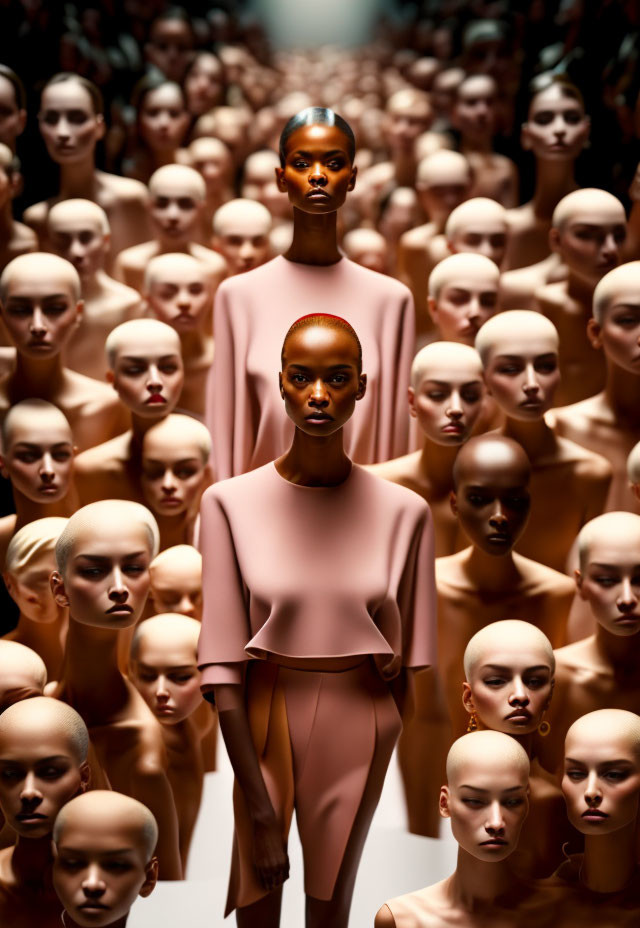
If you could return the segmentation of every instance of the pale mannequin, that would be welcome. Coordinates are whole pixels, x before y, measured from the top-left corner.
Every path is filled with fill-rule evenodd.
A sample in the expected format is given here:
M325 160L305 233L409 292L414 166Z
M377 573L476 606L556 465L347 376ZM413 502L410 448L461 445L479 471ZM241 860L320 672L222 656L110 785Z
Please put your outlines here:
M60 907L51 882L52 849L51 835L56 815L66 802L87 789L90 779L90 768L87 759L89 740L87 729L80 715L73 708L48 697L38 696L15 703L5 710L0 719L0 806L7 823L17 834L16 845L0 850L0 916L3 925L10 925L14 928L60 928Z
M496 129L498 87L495 79L488 74L474 74L467 77L458 85L451 115L451 123L460 133L460 152L466 156L475 175L471 195L491 198L508 208L515 207L518 201L518 173L513 161L493 151L493 137Z
M572 723L585 713L606 708L625 709L636 713L640 706L640 515L623 512L610 512L592 520L581 530L578 540L580 567L576 572L579 595L589 607L592 618L596 622L595 634L556 650L556 692L548 714L551 730L548 737L536 739L535 750L543 768L558 776L562 766L564 738Z
M132 681L160 724L168 761L167 772L171 785L179 821L180 849L183 871L186 871L189 849L201 801L204 776L202 741L215 722L209 707L202 697L196 656L200 625L196 620L174 613L166 613L147 619L138 626L132 642L130 664Z
M428 284L428 310L440 339L462 343L473 347L477 333L483 324L498 311L499 268L493 260L481 254L461 253L450 255L439 262L430 274Z
M142 440L145 433L153 424L171 412L177 404L183 388L184 375L179 334L170 326L156 319L131 320L115 328L107 339L106 352L110 369L107 378L131 413L131 428L117 437L94 448L76 458L75 475L80 501L84 504L106 498L127 498L143 502L139 481Z
M170 612L178 613L200 621L202 616L202 556L196 548L190 545L181 544L161 551L150 564L150 584L149 601L153 606L155 614Z
M606 456L613 468L613 478L605 506L606 510L627 510L640 513L640 504L629 494L626 472L626 461L629 453L640 438L640 369L638 362L638 344L640 337L640 297L638 289L640 278L640 261L633 261L614 269L604 276L594 290L593 317L588 323L588 334L592 345L604 352L606 365L606 384L601 392L589 398L552 412L556 433L578 443L589 450Z
M204 263L210 272L215 288L226 275L226 265L221 255L197 243L198 230L206 196L205 181L195 169L182 165L172 164L158 168L150 178L148 207L155 238L120 252L114 266L114 276L129 286L141 292L143 287L145 269L151 259L160 254L180 251L191 255Z
M245 199L233 199L222 205L215 213L213 219L213 246L225 259L229 276L251 270L263 264L272 257L270 247L270 234L272 227L272 218L266 206L253 200Z
M553 211L562 197L577 187L574 177L574 164L589 136L590 120L585 114L583 102L578 90L562 76L545 76L540 89L534 92L530 102L527 120L522 127L521 141L523 149L532 151L536 160L536 184L533 200L508 212L511 229L506 265L509 269L527 267L543 260L550 254L548 235Z
M527 527L516 547L519 552L559 571L566 570L569 553L580 528L591 518L603 511L611 479L611 468L607 460L556 434L545 421L544 415L552 405L554 393L559 381L558 360L558 334L552 323L541 314L530 311L511 310L493 317L482 327L476 339L476 347L483 361L487 388L507 418L499 433L520 442L531 463L531 511ZM558 514L553 533L549 531L549 512Z
M553 252L546 258L529 266L511 270L505 270L501 277L500 296L501 305L504 310L519 309L528 309L535 310L535 295L538 290L548 284L566 280L567 274L567 269L557 253Z
M508 859L516 849L521 829L529 809L529 760L525 751L514 739L500 732L482 731L465 735L454 743L447 757L446 784L441 787L439 809L441 817L450 818L453 834L459 845L456 871L445 880L425 889L390 900L377 912L374 928L445 928L454 924L463 928L474 928L540 925L539 915L535 910L539 905L538 891L521 883L514 875Z
M67 928L125 928L130 908L138 896L147 897L155 889L158 873L158 859L154 854L158 832L156 820L146 806L131 797L113 791L95 790L76 797L63 806L55 821L53 833L54 850L53 885L64 908L63 925Z
M35 651L44 662L48 678L55 681L60 675L68 624L68 611L53 599L49 585L49 576L55 568L54 548L58 538L67 523L67 518L52 517L35 520L22 528L11 539L5 559L3 576L8 592L20 610L17 627L4 636L5 640L19 643Z
M69 607L70 616L63 672L54 695L75 707L86 720L96 753L112 787L144 802L155 816L159 829L158 853L160 879L180 879L182 875L178 844L178 821L167 775L161 731L152 714L135 688L123 675L117 664L119 630L133 627L142 614L149 587L149 563L158 551L158 529L151 513L138 503L120 500L104 500L82 508L70 518L56 545L57 570L51 574L51 588L57 603Z
M241 197L256 201L269 208L272 198L272 193L275 182L275 170L280 164L277 153L271 149L265 149L251 153L247 158L244 165L241 190ZM286 202L286 198L281 194L279 194L280 199Z
M69 262L55 255L36 252L16 257L4 270L0 279L0 307L4 323L17 350L15 370L0 379L0 416L3 420L10 406L24 399L39 398L59 407L67 419L79 450L91 447L120 433L127 427L127 412L108 386L63 366L62 354L65 346L81 322L83 303L80 297L80 280L76 270Z
M211 439L206 426L194 418L186 415L170 414L154 425L145 433L142 444L140 484L146 505L154 512L160 532L160 550L180 544L192 544L195 540L196 521L202 493L211 483L211 472L208 462L211 449Z
M568 271L567 280L548 284L535 292L536 307L552 321L559 333L561 382L555 400L560 407L590 397L602 390L605 384L606 367L603 355L594 348L587 335L587 324L591 316L594 289L602 277L619 264L626 233L626 218L623 205L617 198L603 190L589 188L575 191L562 198L554 211L549 236L551 246L560 256Z
M469 164L462 154L442 149L429 156L418 164L416 187L422 207L430 218L429 222L405 233L400 239L398 247L398 276L412 289L416 310L417 331L428 331L431 327L426 312L427 285L429 274L437 262L449 254L444 233L446 221L451 211L469 196L472 178Z
M10 705L23 699L43 694L47 679L47 670L43 660L32 648L6 638L0 639L0 715Z
M362 266L380 273L389 273L389 256L387 243L384 237L376 230L362 227L350 231L345 234L343 241L343 249L347 258Z
M431 100L436 116L436 127L449 129L451 111L456 97L457 89L465 78L465 71L459 67L449 67L441 70L435 76L432 87Z
M21 254L38 250L38 244L37 236L28 226L13 219L12 208L12 200L19 193L21 179L18 160L7 145L0 143L0 271L4 268L9 261Z
M212 332L213 289L211 276L203 263L190 255L179 253L169 253L153 258L147 265L144 280L144 292L148 307L157 319L173 327L179 335L185 380L178 403L179 408L200 417L204 416L206 379L213 359L214 343Z
M42 246L46 241L47 214L55 203L72 198L90 199L100 205L107 213L111 230L111 251L114 256L121 250L146 239L149 231L146 209L146 191L144 185L138 181L103 172L95 169L95 150L97 142L104 136L105 126L99 91L89 82L74 74L57 75L47 83L42 93L39 117L40 130L50 156L60 167L59 190L57 196L29 207L24 214L24 221L35 231ZM69 114L83 113L82 121L70 119Z
M80 277L84 304L82 320L65 349L65 363L72 369L99 380L104 380L107 369L104 359L104 345L109 332L117 325L141 314L140 294L111 277L105 272L111 237L109 222L104 209L89 200L69 199L53 206L49 212L47 223L48 240L51 250L74 265Z
M415 186L417 162L416 164L414 144L417 137L429 128L433 120L433 114L428 95L422 91L412 88L395 91L389 98L386 105L383 126L383 132L390 155L390 161L385 164L389 175L388 179L396 186Z
M17 531L31 522L51 516L69 516L77 507L77 495L73 486L73 466L76 449L68 422L59 408L43 400L31 399L21 401L9 409L2 426L2 442L3 450L0 454L0 474L11 482L16 512L0 518L0 563L3 562L10 539Z
M210 243L213 215L222 204L233 197L233 161L229 148L219 139L205 136L193 140L185 151L185 163L199 172L205 182L206 192L205 202L200 219L200 233L197 239L201 244L208 247ZM274 179L272 170L270 179Z
M627 474L631 491L637 500L640 502L640 441L632 449L627 459Z
M458 205L450 214L445 225L444 233L449 250L453 253L477 253L491 259L498 267L502 265L506 251L509 231L506 209L494 200L484 197L473 197Z

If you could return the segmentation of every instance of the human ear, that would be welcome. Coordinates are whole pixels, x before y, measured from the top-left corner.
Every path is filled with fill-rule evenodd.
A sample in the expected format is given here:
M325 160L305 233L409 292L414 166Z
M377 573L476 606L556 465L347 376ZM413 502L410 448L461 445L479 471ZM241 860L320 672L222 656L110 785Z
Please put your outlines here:
M584 578L580 569L576 568L574 572L578 593L581 599L585 600L585 602L587 598L583 586L583 582Z
M113 370L109 369L106 371L105 378L107 383L111 384L114 388L115 390L115 376Z
M104 137L106 130L106 125L102 114L96 114L95 118L96 122L96 139L101 139Z
M158 858L154 855L145 868L145 880L139 892L140 897L148 897L154 889L156 885L158 877Z
M454 516L458 517L459 513L457 502L457 496L456 491L452 490L449 495L449 502L450 508Z
M470 684L466 680L462 685L463 689L462 698L462 703L466 711L470 715L477 711L474 702Z
M427 308L433 322L437 327L438 321L438 313L436 299L430 296L427 299Z
M4 454L0 454L0 473L5 479L10 480L10 475L6 464L6 460Z
M355 187L357 174L357 170L358 170L356 166L354 166L351 173L347 190L352 191Z
M15 599L14 594L16 591L16 587L15 580L13 576L9 571L4 571L2 575L7 591L12 598Z
M282 398L283 400L284 398L283 381L283 375L281 371L278 376L279 380L279 391Z
M602 327L599 322L597 322L595 318L589 318L587 325L587 335L593 348L602 348L603 341L602 340Z
M560 234L557 228L552 227L549 231L549 243L551 250L557 253L559 252L560 238Z
M80 788L80 792L82 793L86 792L89 788L91 780L91 769L87 760L80 766L80 775L81 779Z
M448 786L444 785L441 788L439 798L439 813L442 818L451 818L450 807L450 794Z
M527 151L532 149L532 142L530 134L528 127L528 123L523 123L521 127L521 147Z
M280 192L287 193L287 186L284 177L284 168L280 167L275 167L276 180L276 184Z
M358 386L358 391L356 395L356 400L359 400L363 398L366 392L367 382L367 375L363 373L359 375Z
M84 310L84 300L79 300L76 306L76 318L75 323L76 327L80 325L83 316Z
M555 686L555 678L551 678L551 684L549 696L545 703L544 708L545 712L547 710L550 704L552 699Z
M55 601L58 605L66 607L70 605L69 600L64 585L64 580L59 571L55 570L50 574L50 587Z
M410 416L417 418L417 411L415 405L415 389L411 386L409 386L407 391L409 407Z

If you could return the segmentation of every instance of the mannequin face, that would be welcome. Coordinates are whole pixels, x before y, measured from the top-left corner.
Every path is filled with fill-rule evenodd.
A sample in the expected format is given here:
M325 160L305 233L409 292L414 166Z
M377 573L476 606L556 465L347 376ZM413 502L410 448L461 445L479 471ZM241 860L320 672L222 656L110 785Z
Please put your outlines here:
M5 77L0 75L0 143L7 145L11 150L15 150L16 140L23 130L26 120L26 111L19 109L14 88L10 81Z
M347 192L355 188L356 170L351 161L346 137L337 126L309 125L300 128L291 134L287 142L285 168L276 168L279 191L287 193L293 207L312 214L334 213L345 201Z
M177 244L190 241L194 234L199 218L202 206L202 202L189 182L182 183L178 181L163 180L155 183L150 191L150 216L158 235L168 239Z
M576 572L580 597L587 602L598 623L610 633L620 637L637 635L640 631L640 534L630 535L626 531L616 536L615 531L603 531L592 538L580 570Z
M524 421L539 420L553 404L553 399L560 377L558 365L557 344L554 338L541 332L538 337L527 337L514 330L511 337L502 339L491 352L485 368L485 382L490 393L507 416Z
M170 80L180 83L188 64L193 44L193 38L189 24L177 19L157 20L152 24L149 41L145 47L146 57L153 64Z
M117 353L112 370L107 372L107 380L112 383L123 403L136 415L146 418L161 418L168 414L177 404L184 383L184 371L182 359L176 344L176 337L167 337L154 332L153 338L143 342L137 335L123 341Z
M476 755L472 761L463 762L447 786L442 788L440 800L441 814L451 818L452 832L459 845L476 859L488 862L504 861L516 848L521 829L528 812L528 778L523 771L505 762L505 757Z
M566 801L569 820L573 826L586 835L610 834L634 822L637 816L640 792L640 762L631 740L614 727L610 732L603 724L594 725L594 731L589 733L586 716L577 727L570 729L565 742L564 775L562 781L562 790Z
M203 326L212 307L211 285L204 266L194 261L187 261L182 268L177 262L172 262L171 267L164 271L158 266L146 297L157 319L170 325L179 332L193 331Z
M148 92L143 99L139 113L139 126L140 136L152 151L157 152L173 151L181 144L188 128L189 118L179 86L172 83L167 83Z
M238 208L225 218L215 238L215 247L226 260L230 276L251 270L265 263L270 254L270 244L269 235L271 224L270 215L264 215L263 207L248 202L245 207L235 204Z
M143 446L141 485L146 502L155 513L161 516L178 516L188 513L192 513L197 506L208 476L207 466L200 447L196 442L183 436L178 428L172 437L171 431L167 426L160 435L152 430L145 436Z
M353 413L356 401L364 396L366 388L366 375L359 373L357 345L347 331L317 325L299 329L286 342L282 371L280 375L280 391L285 403L285 410L298 429L310 435L326 437L344 426Z
M81 624L113 630L130 627L139 619L146 600L149 587L149 565L151 558L150 540L146 526L139 522L123 523L123 515L115 505L113 517L90 529L79 526L66 567L64 580L57 570L51 576L52 589L57 603L69 606L70 614Z
M498 282L497 275L491 275L481 272L466 272L464 277L458 275L452 280L442 286L436 299L429 298L429 310L443 340L459 342L473 346L477 332L481 327L498 309Z
M626 221L623 208L597 209L590 208L586 196L584 210L576 208L572 216L558 229L552 229L550 235L552 246L559 252L572 274L590 286L594 286L607 273L620 263L620 250L626 238Z
M467 177L460 175L455 177L452 172L451 178L447 179L443 178L441 182L430 184L419 188L420 200L428 215L436 219L443 216L448 216L451 211L465 200L469 190L469 183Z
M191 114L199 116L222 103L224 92L223 71L221 63L215 56L205 52L198 54L186 77L184 84L188 108Z
M199 172L205 182L208 197L216 197L229 184L233 166L231 156L227 149L217 139L201 138L194 141L190 147L191 163L192 167Z
M457 98L453 110L453 120L456 126L464 136L474 139L485 140L493 135L495 128L496 85L492 78L487 75L477 75L464 81L458 89Z
M39 623L50 623L56 621L61 616L61 609L55 601L51 592L49 580L51 574L56 568L54 550L42 552L31 559L28 565L15 572L6 571L4 577L8 592L20 610L20 613L31 621Z
M421 429L430 440L440 445L455 446L461 445L468 438L481 410L484 387L477 366L459 361L451 362L444 353L440 364L436 358L428 367L416 388L409 387L410 414L417 419Z
M65 910L78 926L113 926L126 916L138 896L148 896L156 885L158 858L147 861L148 854L138 826L132 825L127 807L123 805L122 812L110 808L108 820L103 816L85 815L83 810L69 810L58 838L53 869L53 881L56 892Z
M493 261L496 265L500 266L505 256L507 244L507 232L505 223L497 221L471 221L466 225L458 229L451 237L449 241L451 251L455 253L476 253L484 256Z
M76 218L66 217L62 219L49 220L49 239L54 252L71 263L75 267L83 282L91 281L97 272L104 267L108 249L109 236L105 234L96 218L78 210Z
M510 552L525 528L530 508L530 498L528 490L529 468L525 456L503 446L499 448L492 443L478 443L465 449L464 466L459 469L457 489L452 497L452 508L470 541L486 553L501 556Z
M392 153L401 153L410 154L418 136L429 128L432 122L432 114L427 101L410 92L396 96L389 101L385 121L385 136Z
M60 165L72 164L92 157L97 141L104 135L105 127L103 117L94 112L93 103L87 90L78 81L70 80L48 86L42 94L39 122L40 130L50 157Z
M20 354L27 358L35 360L50 358L57 355L80 323L84 303L76 300L69 275L62 270L56 271L47 269L47 273L39 276L35 269L31 274L26 267L14 274L10 280L5 300L2 304L2 315L12 340Z
M522 143L524 148L532 151L536 158L553 161L576 159L588 139L590 124L579 101L569 96L557 85L552 85L535 96L531 103L527 121L522 128Z
M640 374L640 296L636 290L621 288L620 292L614 295L605 311L601 325L591 318L588 324L588 332L591 343L596 347L603 349L608 359L621 368L633 374Z
M181 634L178 630L170 635L155 629L140 634L136 658L132 661L133 671L133 682L160 723L166 725L174 725L187 719L202 703L200 688L200 674L197 667L196 644L192 636Z
M176 552L172 558L166 556L152 562L150 596L153 602L154 610L158 613L174 612L182 614L200 621L202 617L202 572L201 561L194 550L191 557L182 556Z
M54 503L66 496L73 471L74 448L70 428L53 409L49 422L46 417L38 416L30 421L29 410L25 409L23 416L13 416L9 443L5 453L0 456L1 474L10 480L14 488L32 501L40 503Z
M242 198L251 199L261 203L269 209L269 198L265 191L275 185L275 171L279 163L274 153L269 151L255 154L248 159L245 168L241 193ZM278 198L282 198L278 191Z
M346 255L349 259L362 266L380 273L388 273L388 266L387 245L385 239L380 235L369 229L359 229L353 231L343 244Z

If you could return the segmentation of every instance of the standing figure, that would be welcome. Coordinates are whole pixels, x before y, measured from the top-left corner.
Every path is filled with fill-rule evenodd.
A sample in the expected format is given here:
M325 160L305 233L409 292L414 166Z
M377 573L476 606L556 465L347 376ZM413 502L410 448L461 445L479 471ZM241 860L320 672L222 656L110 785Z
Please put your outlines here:
M140 80L133 91L131 104L136 114L136 135L131 156L123 161L123 172L125 176L133 178L146 184L153 173L163 165L175 163L177 152L184 140L189 128L190 118L184 93L180 85L155 72L151 72Z
M507 249L509 229L506 210L496 201L483 197L471 197L452 210L446 223L444 233L449 250L453 253L477 253L491 259L501 269Z
M245 199L233 199L221 206L214 215L212 226L214 248L221 253L227 264L229 276L251 270L263 264L271 257L270 234L272 227L272 218L266 206L253 200Z
M227 912L237 909L238 926L278 926L282 885L289 873L286 839L294 807L305 860L306 928L346 928L357 866L393 748L401 727L400 714L411 673L432 663L434 637L433 534L428 505L415 494L376 477L351 462L343 447L343 427L367 388L359 339L350 325L338 317L312 314L293 323L283 342L280 387L287 414L296 426L292 446L280 458L246 475L214 485L204 494L201 513L201 549L203 553L204 610L198 657L205 697L215 696L222 732L235 774L235 837Z
M37 237L31 228L13 219L12 204L14 197L18 195L21 183L20 162L8 146L0 142L0 272L8 262L18 255L29 252L36 251L38 247ZM0 82L2 77L0 73Z

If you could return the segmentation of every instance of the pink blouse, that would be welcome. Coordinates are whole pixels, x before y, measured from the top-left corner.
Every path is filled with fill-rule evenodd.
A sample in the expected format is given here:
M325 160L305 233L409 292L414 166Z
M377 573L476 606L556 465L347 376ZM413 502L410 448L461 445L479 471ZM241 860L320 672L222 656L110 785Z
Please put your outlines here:
M320 671L323 661L373 656L384 679L392 679L402 666L418 668L435 662L435 596L433 527L429 507L416 493L381 479L354 464L349 477L337 487L305 487L289 483L271 463L242 476L216 484L207 489L202 500L200 545L203 556L204 608L198 658L203 685L241 682L243 664L252 657Z
M213 465L218 480L250 471L282 455L292 441L293 425L286 415L278 384L281 346L289 326L300 316L323 312L342 316L354 327L362 343L364 371L368 378L366 393L345 429L345 450L354 461L364 464L385 461L408 451L408 414L407 391L414 348L414 311L411 291L398 281L364 268L344 258L332 266L321 267L294 263L280 256L257 269L225 280L216 292L214 317L215 355L207 387L206 422L213 438Z

